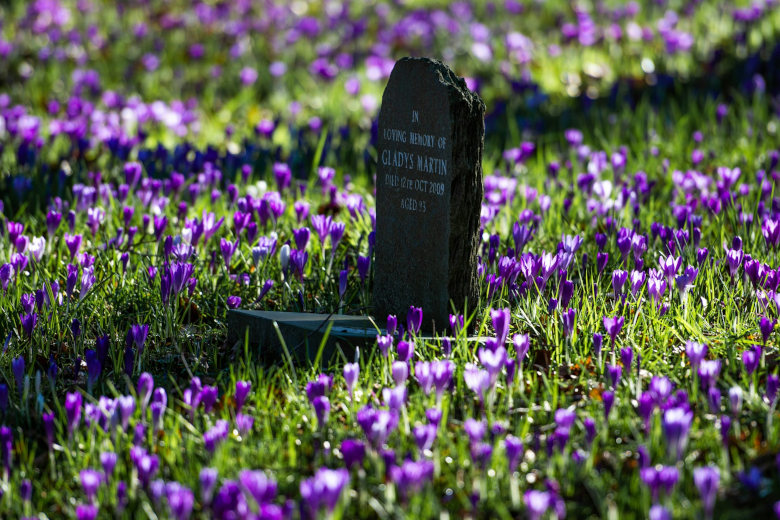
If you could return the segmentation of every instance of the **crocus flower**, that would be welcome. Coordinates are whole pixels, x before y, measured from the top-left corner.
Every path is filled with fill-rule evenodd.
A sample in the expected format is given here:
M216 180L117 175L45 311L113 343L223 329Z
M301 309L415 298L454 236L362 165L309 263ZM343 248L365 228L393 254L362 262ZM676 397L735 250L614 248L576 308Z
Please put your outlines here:
M433 383L436 390L437 401L440 401L445 390L450 384L455 368L455 364L449 360L443 360L439 361L435 361L431 363L431 371L433 378Z
M327 422L329 416L330 410L330 404L329 399L325 396L316 396L312 401L312 405L314 409L318 424L322 428Z
M621 270L614 270L612 276L613 295L616 300L622 295L623 288L628 278L628 272Z
M681 407L667 409L663 415L662 424L667 446L667 451L672 454L679 460L687 443L688 433L693 419L693 415L691 411Z
M259 505L270 503L276 498L277 490L277 485L275 481L267 476L263 471L255 470L245 470L239 471L238 480L243 490Z
M539 520L548 510L551 504L551 497L550 492L534 490L527 490L524 495L524 502L528 511L528 515L531 520Z
M486 370L482 370L477 366L471 363L467 363L464 370L464 381L467 387L472 391L477 394L481 402L484 401L484 395L490 384L490 375Z
M392 336L395 334L397 326L397 317L394 315L388 315L386 328L388 336Z
M615 340L618 334L621 330L624 323L624 319L622 316L610 317L603 317L603 324L614 348Z
M763 316L759 319L759 328L762 336L763 344L766 345L768 339L774 329L777 320L770 320Z
M77 392L71 393L70 392L66 394L65 404L65 408L67 423L67 430L70 437L78 426L80 421L82 409L82 398L81 394Z
M574 330L575 324L576 309L570 308L561 312L562 323L563 333L565 338L570 338Z
M648 520L672 520L672 513L663 506L659 504L654 504L650 509L648 513Z
M685 351L692 368L696 370L702 361L706 356L708 349L706 344L688 340L686 343Z
M141 402L142 411L145 411L154 390L154 385L153 376L145 371L139 377L137 385L137 394Z
M766 387L766 398L770 403L774 403L778 393L778 389L780 386L780 377L775 374L770 374L767 376Z
M620 353L621 361L623 365L623 376L627 377L630 372L632 362L633 358L633 349L629 346L630 347L621 348Z
M422 308L418 307L411 306L407 314L407 330L411 333L415 334L419 334L423 319L423 313Z
M434 466L432 462L427 460L416 461L406 460L399 466L392 467L390 471L390 475L393 482L396 486L403 500L420 491L425 483L432 479L434 471Z
M100 460L103 471L103 477L107 482L113 474L118 458L116 453L112 452L101 452L100 456Z
M351 469L356 466L361 466L366 452L366 448L364 443L358 440L347 439L341 443L340 450L342 453L347 469Z
M760 361L761 357L761 348L757 344L752 347L742 352L742 359L745 370L749 377L756 369Z
M516 355L518 362L522 362L527 354L530 346L530 339L528 334L515 334L513 337L513 343L515 350Z
M742 408L743 398L743 391L741 387L737 386L734 386L729 389L729 400L732 414L735 418L739 416Z
M409 372L409 366L407 362L398 360L393 362L391 369L393 381L398 385L402 384L407 380Z
M602 394L602 401L604 405L604 412L605 420L608 420L610 412L614 403L615 397L614 392L610 391L604 391Z
M349 481L349 472L345 469L338 469L320 468L313 477L303 480L300 485L300 491L303 502L306 508L314 514L324 508L330 513L335 509L343 490L347 485Z
M218 477L218 473L216 469L207 467L200 470L199 476L200 492L202 501L206 504L212 503L211 501Z
M79 474L81 485L89 503L93 503L102 479L102 475L99 471L92 469L84 469Z
M397 359L401 361L408 362L414 355L414 351L415 349L413 340L409 342L400 340L396 348L397 350Z
M496 335L497 342L500 346L505 343L509 333L510 317L510 311L507 307L503 309L495 309L490 311L491 318Z
M25 370L25 361L22 356L18 356L12 360L12 373L13 373L19 395L21 396L24 382Z
M705 517L710 518L712 517L720 476L720 472L717 466L708 466L704 467L695 468L693 472L694 482L700 494L702 500L702 504L705 512Z
M513 473L517 467L523 454L523 443L517 438L508 434L504 441L504 444L507 456L509 472Z
M698 373L702 388L711 388L715 383L719 374L721 364L720 360L702 360L699 366Z

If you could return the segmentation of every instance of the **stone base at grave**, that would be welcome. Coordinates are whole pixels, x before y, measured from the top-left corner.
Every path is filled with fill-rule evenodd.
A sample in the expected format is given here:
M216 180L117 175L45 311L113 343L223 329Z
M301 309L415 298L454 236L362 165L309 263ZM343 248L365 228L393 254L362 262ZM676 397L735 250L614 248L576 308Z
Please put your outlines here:
M383 329L377 329L378 323L365 316L353 316L329 314L241 310L229 310L228 315L228 345L232 346L248 337L250 351L255 352L259 350L261 361L269 364L284 363L284 350L274 325L276 323L294 362L314 361L321 343L330 323L333 322L321 359L325 366L341 350L349 362L353 360L356 346L362 348L366 356L370 355L369 349L375 348L377 334L387 332ZM487 338L483 337L468 337L465 341L483 344ZM435 341L431 336L419 336L416 341Z
M375 343L378 330L369 317L328 314L240 310L229 310L228 315L228 345L232 346L248 337L250 351L259 351L261 359L268 363L281 363L284 358L284 350L273 322L276 322L288 350L294 361L314 361L321 343L330 325L330 332L324 347L321 359L326 363L334 357L340 348L348 361L352 361L356 347L362 347Z

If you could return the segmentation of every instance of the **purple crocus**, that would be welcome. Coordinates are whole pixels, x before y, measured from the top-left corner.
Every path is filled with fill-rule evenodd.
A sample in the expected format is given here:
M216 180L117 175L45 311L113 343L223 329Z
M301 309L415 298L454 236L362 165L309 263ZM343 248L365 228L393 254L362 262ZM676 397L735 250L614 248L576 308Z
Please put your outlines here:
M510 308L504 308L502 309L495 309L490 311L491 318L494 329L496 333L497 344L502 345L505 343L509 333L510 319Z
M694 482L700 494L706 518L711 518L712 516L720 478L720 472L717 466L707 466L703 467L695 468L693 472Z
M508 468L510 473L513 473L516 469L522 457L524 448L521 440L511 435L507 435L504 442L508 463Z
M316 396L312 401L312 405L314 409L318 424L320 428L324 427L329 417L330 409L330 402L327 396Z
M25 374L25 361L22 356L18 356L12 360L12 373L13 373L19 395L21 397Z
M775 327L777 320L771 320L761 315L759 322L759 327L762 337L763 344L766 345L768 339Z
M400 385L406 382L409 374L409 364L404 361L399 361L397 360L392 363L391 371L393 380L396 385Z
M603 324L607 333L610 338L612 347L614 348L616 338L622 328L624 323L624 319L622 316L608 317L605 316L603 319Z
M93 503L102 480L102 473L96 470L87 468L81 471L79 474L81 485L89 503Z
M65 408L67 423L67 429L70 437L79 425L82 411L82 397L80 393L76 392L70 393L70 392L66 394L65 404Z
M693 415L691 411L682 407L676 407L665 410L662 420L662 424L668 452L679 460L684 450L687 443L688 434L693 419Z
M407 314L407 330L411 333L417 335L420 331L423 319L423 311L421 307L410 306L410 308Z
M615 299L618 300L623 291L623 288L628 278L628 272L621 270L615 270L612 274L612 280L613 294Z
M538 520L546 513L550 506L552 501L551 493L545 491L529 490L524 493L524 502L528 512L528 516L530 520Z
M349 472L345 469L331 469L323 467L317 470L314 476L308 479L303 480L300 485L300 492L304 505L313 515L324 508L330 513L334 510L344 489L347 485L349 481Z
M743 351L742 356L742 360L746 373L747 371L748 376L752 375L758 366L761 358L761 347L757 345L753 345L753 347Z
M610 391L604 391L602 394L602 401L604 405L604 413L605 421L609 419L610 412L614 403L615 397L614 392Z
M411 495L420 491L425 484L432 479L434 471L434 466L432 462L427 460L416 461L406 460L399 466L391 467L390 474L391 479L396 486L403 501Z
M361 466L365 457L366 451L366 447L364 443L358 440L350 439L345 439L341 444L340 449L347 469L351 469L356 466Z
M708 349L706 344L688 340L686 343L685 351L691 365L692 369L696 370L700 364L702 360L706 357Z
M570 308L561 312L562 323L563 333L565 338L570 338L574 330L575 324L576 311L574 308Z
M240 413L243 407L247 397L251 390L252 385L251 381L247 381L237 380L235 386L235 395L234 397L236 405L236 409L237 413Z
M408 341L400 341L396 347L397 353L397 359L401 361L406 362L413 358L415 349L414 341L406 342Z

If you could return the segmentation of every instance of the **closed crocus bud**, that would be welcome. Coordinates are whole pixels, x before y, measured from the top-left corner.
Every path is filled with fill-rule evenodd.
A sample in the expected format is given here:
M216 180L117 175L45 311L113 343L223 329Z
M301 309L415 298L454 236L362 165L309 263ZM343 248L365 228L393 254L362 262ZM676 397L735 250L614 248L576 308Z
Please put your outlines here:
M739 415L741 411L742 407L743 399L743 391L741 387L737 386L734 386L729 389L729 401L732 414L735 417Z
M394 315L388 315L387 320L387 324L386 328L387 330L387 334L391 336L395 334L397 327L397 317Z
M348 270L341 270L339 276L339 288L338 286L339 294L339 298L343 300L347 288L348 274Z
M398 360L403 361L409 361L413 357L414 353L414 343L412 342L400 341L397 346Z
M358 363L348 363L344 365L343 373L345 381L350 397L352 397L354 387L357 382L359 375L360 370Z
M282 271L286 271L288 267L290 258L290 253L291 249L288 244L284 244L280 249L279 257L280 259L280 263Z
M777 395L778 389L780 385L780 377L775 374L770 374L767 376L766 387L766 396L769 402L772 403L774 402Z
M392 365L392 375L394 382L398 385L403 384L407 380L409 372L409 368L408 364L404 361L394 361Z

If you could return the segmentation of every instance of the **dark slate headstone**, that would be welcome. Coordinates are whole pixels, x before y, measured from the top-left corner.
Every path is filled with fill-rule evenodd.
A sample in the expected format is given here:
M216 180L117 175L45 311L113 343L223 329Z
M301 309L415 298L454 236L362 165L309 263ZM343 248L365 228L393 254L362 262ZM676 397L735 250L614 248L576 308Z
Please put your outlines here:
M443 331L447 324L452 302L458 311L476 306L478 296L477 277L477 257L480 211L483 195L481 161L483 146L485 105L476 93L470 91L463 80L441 62L425 58L403 58L396 63L384 91L378 124L378 146L375 266L374 291L375 315L383 324L387 314L396 314L403 323L410 305L423 308L423 329Z

